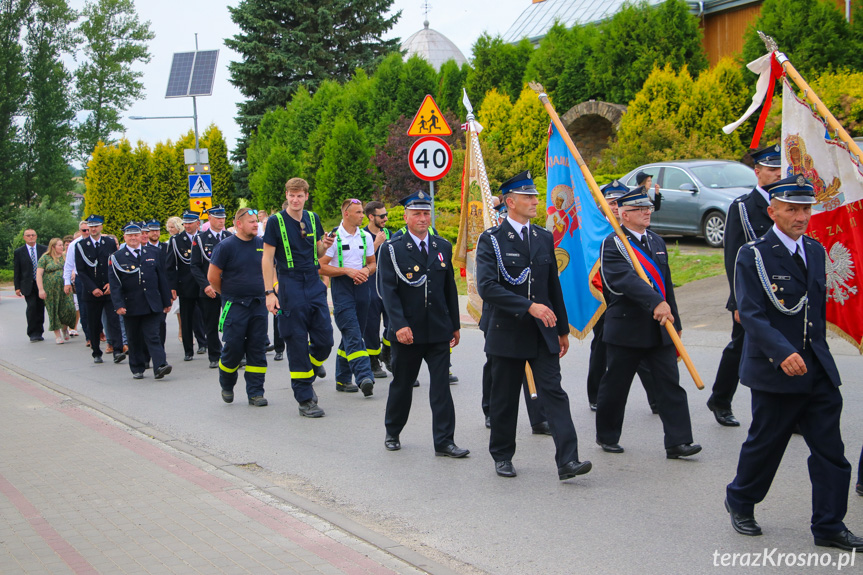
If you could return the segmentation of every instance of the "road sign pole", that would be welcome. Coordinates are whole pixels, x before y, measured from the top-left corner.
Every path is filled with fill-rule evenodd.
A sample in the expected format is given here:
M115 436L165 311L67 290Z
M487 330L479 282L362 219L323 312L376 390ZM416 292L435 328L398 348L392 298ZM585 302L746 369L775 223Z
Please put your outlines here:
M435 224L435 203L434 184L434 180L429 182L430 187L431 205L432 210L431 211L431 227L434 228Z

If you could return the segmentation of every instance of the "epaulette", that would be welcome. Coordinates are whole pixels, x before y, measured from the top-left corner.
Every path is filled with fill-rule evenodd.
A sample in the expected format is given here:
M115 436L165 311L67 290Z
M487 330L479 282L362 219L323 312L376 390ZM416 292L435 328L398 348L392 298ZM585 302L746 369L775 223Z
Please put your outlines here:
M540 233L545 233L549 235L553 235L544 227L540 226L533 224L532 223L531 227L536 230L540 230Z
M396 241L401 241L408 235L406 234L402 234L398 235L394 235L388 240L387 241L391 243L398 242Z

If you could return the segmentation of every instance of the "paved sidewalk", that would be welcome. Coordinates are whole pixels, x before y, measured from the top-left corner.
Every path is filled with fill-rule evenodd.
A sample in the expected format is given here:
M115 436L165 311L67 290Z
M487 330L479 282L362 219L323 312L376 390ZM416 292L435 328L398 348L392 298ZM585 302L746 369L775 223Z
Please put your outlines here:
M230 465L211 456L199 457L167 445L160 433L136 430L102 413L82 404L74 394L64 395L0 366L0 446L0 574L47 574L242 573L407 574L448 571L387 539L356 526L363 540L276 497L277 490L244 480L242 471L229 473L219 467ZM396 556L406 557L414 566Z

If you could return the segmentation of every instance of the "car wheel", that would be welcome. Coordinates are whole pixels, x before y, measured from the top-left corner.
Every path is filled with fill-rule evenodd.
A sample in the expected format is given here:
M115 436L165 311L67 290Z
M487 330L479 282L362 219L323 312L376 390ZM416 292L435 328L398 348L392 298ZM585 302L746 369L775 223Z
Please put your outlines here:
M720 211L710 211L703 220L702 230L703 236L708 245L715 248L722 247L724 238L725 228L725 217Z

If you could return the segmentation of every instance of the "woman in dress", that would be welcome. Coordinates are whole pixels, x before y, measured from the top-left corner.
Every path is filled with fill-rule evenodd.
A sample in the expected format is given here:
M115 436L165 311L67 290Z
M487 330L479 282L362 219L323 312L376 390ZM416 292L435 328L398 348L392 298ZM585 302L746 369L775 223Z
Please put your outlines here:
M49 319L49 329L53 330L56 338L56 343L60 344L69 339L68 329L75 326L75 306L71 296L64 293L63 269L65 261L63 253L65 243L59 238L53 238L49 243L47 251L38 261L36 279L39 292L39 297L45 301Z

